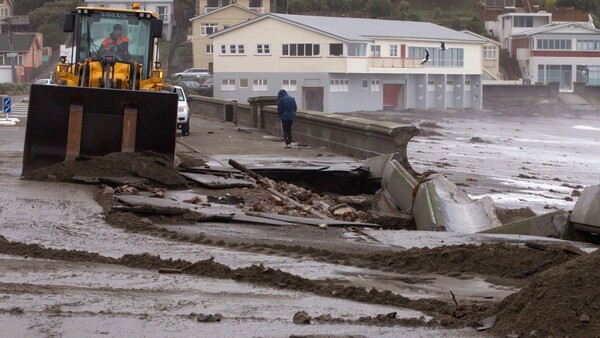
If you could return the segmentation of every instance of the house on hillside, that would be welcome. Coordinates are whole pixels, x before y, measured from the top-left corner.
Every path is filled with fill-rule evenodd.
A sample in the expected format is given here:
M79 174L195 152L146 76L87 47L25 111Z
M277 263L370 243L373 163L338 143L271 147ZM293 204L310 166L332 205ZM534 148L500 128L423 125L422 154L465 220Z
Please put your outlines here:
M576 23L561 23L547 25L519 33L512 37L511 51L515 55L520 66L524 79L530 79L532 83L539 83L546 84L552 82L560 82L560 90L569 91L573 89L573 81L585 82L589 85L600 85L600 30L584 25Z
M0 2L0 34L9 32L9 27L11 32L25 32L29 31L29 21L27 15L14 15L13 8L14 10L15 0L5 0Z
M174 0L155 0L133 1L105 0L85 0L85 6L94 7L126 8L131 9L134 2L141 4L141 9L155 12L163 22L163 37L167 42L171 39L176 23L174 19L173 4Z
M196 5L196 16L198 16L212 12L224 7L226 7L232 4L236 4L240 6L248 9L256 13L260 14L269 13L270 11L271 2L268 0L197 0Z
M345 112L382 110L468 108L481 109L482 47L487 41L471 35L426 22L417 22L278 14L270 13L210 35L214 46L214 97L222 99L234 99L244 103L249 97L275 95L283 88L296 98L299 108L327 112ZM422 62L428 52L428 62Z
M467 30L461 31L486 41L482 48L482 61L483 81L495 81L502 80L503 76L500 70L500 66L499 61L501 44L496 41Z
M28 77L29 73L42 64L43 50L42 52L43 42L41 33L12 33L12 53L10 48L8 34L0 34L0 82L12 82L11 63L11 53L14 57L14 62L16 73L16 83L24 83Z
M224 7L220 7L190 19L192 23L192 35L193 57L193 63L194 67L205 68L212 70L213 66L213 57L214 49L212 40L208 38L209 35L245 21L255 18L260 15L255 11L251 10L238 4L231 4Z
M554 23L560 23L565 22L576 23L594 28L593 19L591 15L583 11L572 8L560 8L554 7L542 8L532 5L531 1L486 0L486 6L484 12L484 24L486 31L502 44L502 49L509 49L511 45L510 38L514 35L534 28L543 26Z

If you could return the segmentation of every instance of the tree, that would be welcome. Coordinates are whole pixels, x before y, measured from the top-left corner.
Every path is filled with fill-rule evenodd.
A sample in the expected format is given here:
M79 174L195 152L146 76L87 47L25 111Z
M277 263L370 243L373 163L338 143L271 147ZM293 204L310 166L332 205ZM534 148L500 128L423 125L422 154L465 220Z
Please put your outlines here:
M18 0L20 1L15 1L15 5L14 12L15 15L26 15L30 12L37 8L42 7L46 1L44 0Z
M557 7L573 7L580 10L587 12L593 12L595 13L597 9L597 5L595 1L593 0L559 0L555 3Z
M367 4L367 12L370 18L379 18L388 17L394 12L394 8L389 0L369 0Z
M64 43L69 36L69 34L62 32L64 15L72 11L77 7L78 1L74 0L63 0L65 1L51 2L44 3L44 5L33 10L28 15L32 31L39 32L43 32L44 36L44 45L57 49L59 45Z

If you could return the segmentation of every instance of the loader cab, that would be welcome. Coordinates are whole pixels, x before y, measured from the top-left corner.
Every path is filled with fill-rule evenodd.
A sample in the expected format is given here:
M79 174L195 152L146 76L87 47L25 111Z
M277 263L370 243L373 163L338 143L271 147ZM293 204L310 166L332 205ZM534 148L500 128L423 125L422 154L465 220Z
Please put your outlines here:
M89 58L95 61L99 61L104 57L110 56L115 58L115 62L128 63L134 61L142 65L141 80L147 79L150 75L156 57L152 54L157 50L156 40L163 32L156 27L162 28L162 21L157 19L153 13L144 11L122 10L79 7L76 12L65 18L65 32L72 25L76 50L73 54L74 60L68 60L73 64L78 64ZM122 27L120 41L127 41L128 47L124 53L115 53L107 51L103 46L103 41L107 38L111 39L113 31L116 26Z

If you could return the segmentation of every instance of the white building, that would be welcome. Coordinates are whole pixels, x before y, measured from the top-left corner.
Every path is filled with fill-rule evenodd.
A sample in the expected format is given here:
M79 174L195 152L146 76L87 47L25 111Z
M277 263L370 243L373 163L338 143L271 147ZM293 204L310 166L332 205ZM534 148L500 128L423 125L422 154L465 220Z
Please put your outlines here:
M222 99L234 99L244 103L249 97L275 95L283 88L296 98L299 108L328 112L343 112L383 110L468 108L481 109L482 47L486 41L471 35L426 22L418 22L292 15L269 13L212 34L214 71L214 97ZM427 52L430 60L421 64Z

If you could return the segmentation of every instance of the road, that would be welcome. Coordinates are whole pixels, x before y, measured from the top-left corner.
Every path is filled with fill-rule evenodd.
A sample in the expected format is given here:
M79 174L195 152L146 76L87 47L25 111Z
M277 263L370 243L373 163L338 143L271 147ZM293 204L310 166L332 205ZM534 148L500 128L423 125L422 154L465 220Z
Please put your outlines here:
M521 249L517 251L493 243L512 243L520 248L529 239L544 243L561 243L556 240L521 236L457 235L403 230L401 241L394 239L399 232L378 230L378 240L350 228L322 228L297 225L278 227L251 224L176 222L154 217L125 218L125 222L140 222L148 228L135 229L111 221L110 215L96 199L100 190L97 186L20 180L24 125L22 121L15 126L0 126L0 279L0 336L160 336L185 337L199 335L229 337L313 335L405 337L477 337L490 335L472 329L469 324L481 312L523 287L527 280L506 278L536 268L540 261L562 263L540 251ZM194 115L190 137L179 138L178 152L221 161L227 158L270 156L274 158L336 158L340 156L324 149L304 147L284 149L281 141L251 128L244 128ZM441 121L443 133L452 136L455 146L447 139L419 138L409 150L420 157L410 161L421 171L440 161L450 161L457 173L460 163L468 163L467 170L476 170L476 153L485 151L489 160L497 150L466 142L463 136L453 135L454 126L465 126L466 121ZM170 259L198 264L198 268L179 274L159 274L157 268L174 266ZM191 187L185 190L167 192L167 198L182 200L198 195L226 193ZM488 252L503 270L490 269L494 264L471 264L456 257L469 257L478 262L486 261ZM313 317L311 326L293 323L294 315L302 311ZM470 162L453 160L460 149L470 148ZM467 317L452 317L455 295ZM484 171L478 173L470 187L486 183ZM221 322L207 322L208 315L222 315ZM489 133L482 137L492 140L487 145L502 144ZM594 180L593 176L568 180L574 183ZM595 246L575 243L587 251L593 251ZM448 245L476 244L484 246L444 247ZM501 167L486 163L487 170ZM564 181L575 174L563 174ZM461 176L448 171L452 178Z

